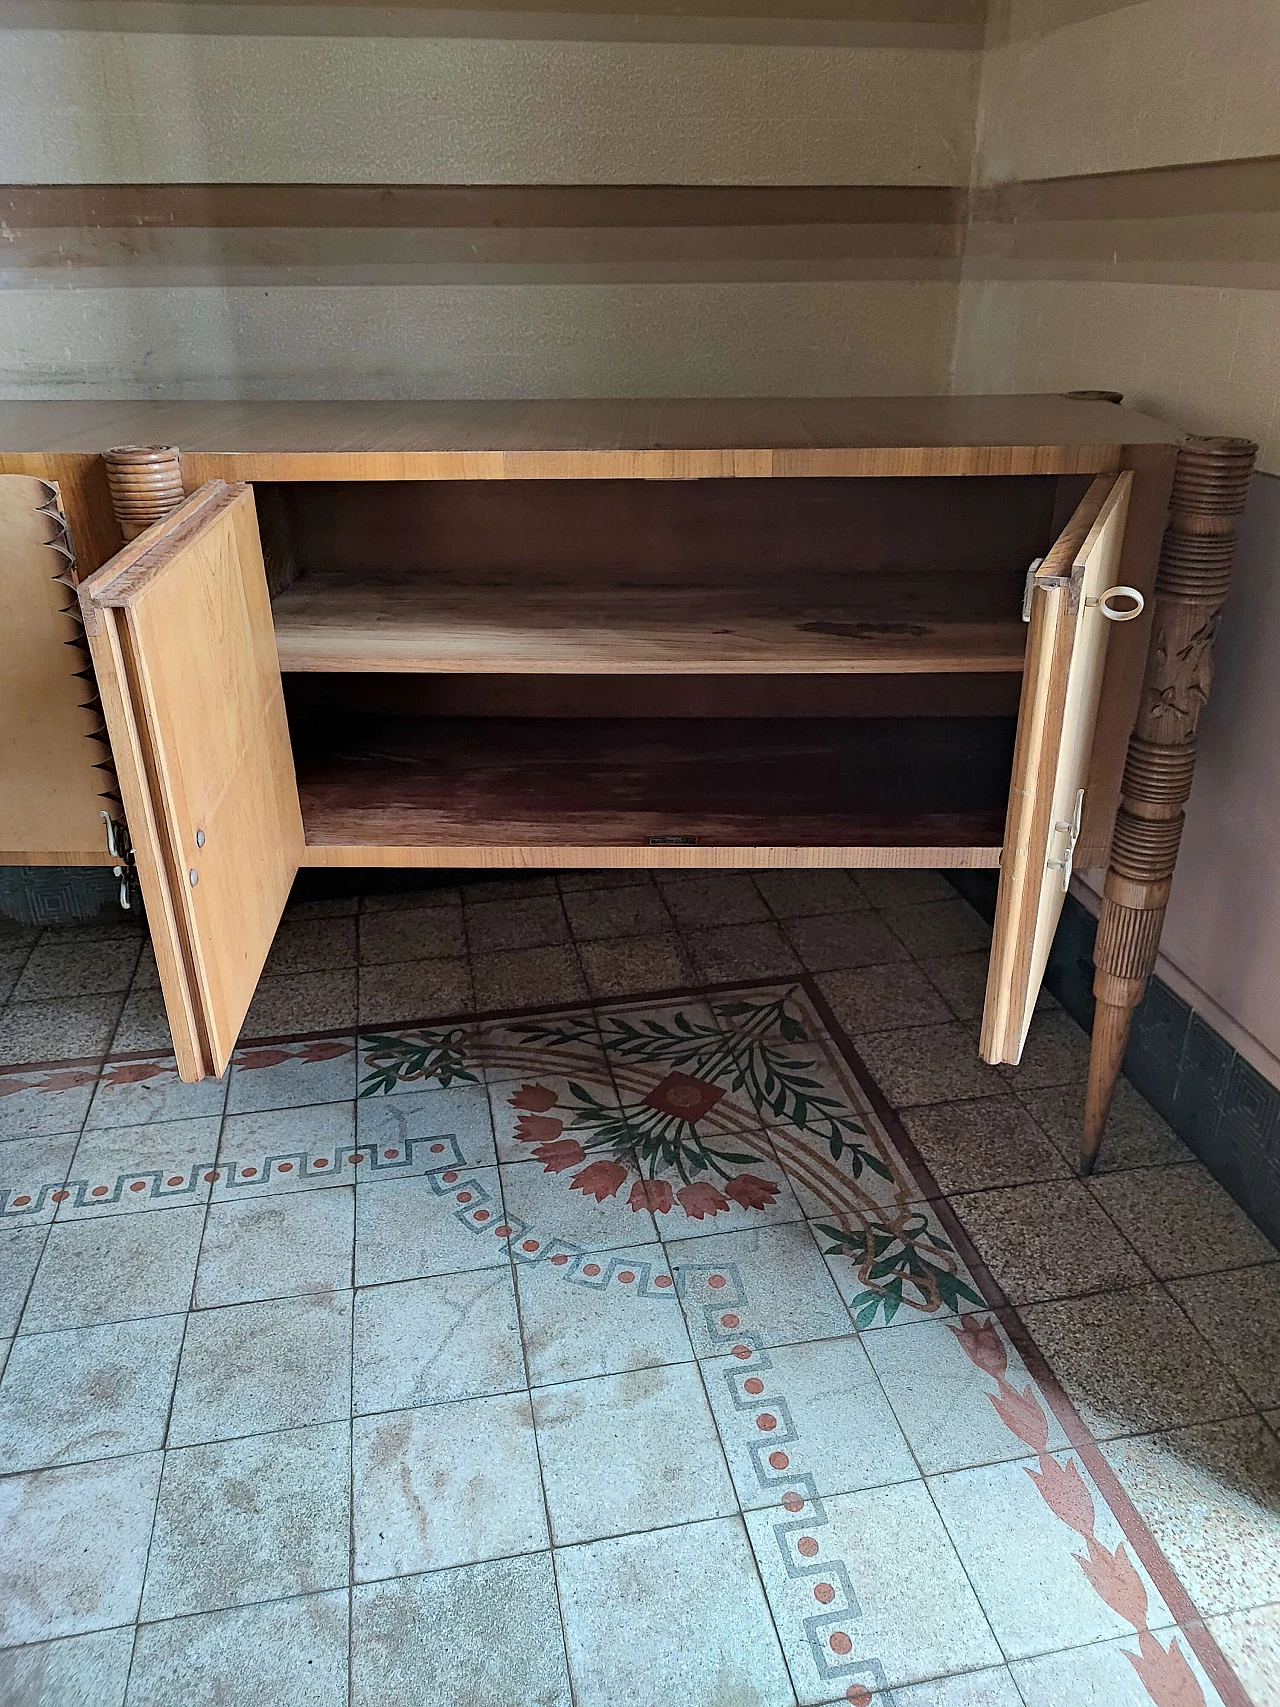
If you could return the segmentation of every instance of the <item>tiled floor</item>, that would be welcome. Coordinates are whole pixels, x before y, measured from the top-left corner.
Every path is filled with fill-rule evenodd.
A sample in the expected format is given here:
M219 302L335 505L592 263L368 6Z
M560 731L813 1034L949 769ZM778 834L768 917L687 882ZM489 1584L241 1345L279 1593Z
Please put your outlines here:
M1071 1169L1086 1043L1064 1013L1044 1001L1020 1070L991 1070L976 1055L986 930L938 875L774 872L657 878L591 873L295 907L282 927L233 1068L223 1082L182 1087L172 1069L150 953L131 927L0 933L0 1646L4 1707L867 1707L1275 1707L1280 1698L1280 1265L1276 1252L1139 1099L1123 1093L1098 1178L1081 1184Z

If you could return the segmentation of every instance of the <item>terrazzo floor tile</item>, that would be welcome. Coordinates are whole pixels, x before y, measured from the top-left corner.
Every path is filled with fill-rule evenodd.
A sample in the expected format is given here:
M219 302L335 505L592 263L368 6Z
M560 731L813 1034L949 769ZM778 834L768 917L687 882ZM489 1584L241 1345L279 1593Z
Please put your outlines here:
M65 1183L68 1194L55 1211L58 1221L76 1221L107 1216L184 1208L206 1201L211 1191L209 1176L218 1155L220 1120L217 1115L200 1118L86 1130L79 1142Z
M803 1220L807 1208L826 1201L824 1196L808 1189L797 1168L794 1188L780 1160L787 1135L782 1133L776 1150L769 1135L753 1133L708 1140L719 1148L723 1167L736 1170L727 1179L714 1175L689 1182L676 1164L656 1163L644 1189L657 1210L655 1218L660 1237L669 1240L674 1237L726 1233ZM655 1197L665 1183L667 1193ZM619 1196L629 1189L624 1183Z
M554 1260L516 1265L522 1336L530 1383L535 1386L692 1360L693 1352L664 1249L656 1243L610 1251L607 1262L584 1262L580 1257L558 1265Z
M1002 1666L930 1681L893 1692L892 1707L1026 1707L1009 1670ZM879 1707L880 1697L868 1697L862 1707ZM843 1707L850 1699L845 1693L836 1706Z
M334 1102L311 1106L270 1109L226 1116L223 1123L218 1154L218 1178L213 1182L212 1201L217 1202L312 1189L324 1189L350 1180L346 1164L356 1142L354 1102Z
M966 1349L958 1323L929 1321L896 1326L864 1336L863 1343L900 1427L925 1475L1024 1457L1028 1447L1013 1431L993 1403L988 1368L975 1362ZM988 1344L987 1366L1001 1373L1017 1394L1026 1393L1031 1382L1026 1367L1005 1333L992 1318L984 1318L982 1332ZM1047 1445L1055 1451L1069 1444L1057 1419L1047 1414Z
M159 1054L173 1052L173 1042L160 989L156 987L134 986L119 1011L110 1046L114 1052L144 1051Z
M0 1199L3 1203L6 1221L12 1226L44 1224L54 1219L60 1204L67 1177L71 1170L77 1143L74 1134L50 1138L8 1139L0 1145Z
M787 937L803 964L812 972L830 971L909 961L909 952L874 910L790 918L783 925Z
M1069 1179L1072 1172L1061 1154L1036 1124L1022 1104L1009 1095L921 1107L904 1113L902 1123L943 1193L972 1192L1051 1179Z
M850 1320L838 1290L806 1224L799 1222L759 1230L668 1241L666 1249L676 1280L694 1348L700 1357L720 1355L737 1342L769 1347L817 1339L844 1337L850 1330Z
M496 1162L493 1119L488 1090L484 1084L466 1084L445 1088L425 1089L415 1094L395 1097L364 1097L356 1102L356 1132L361 1145L395 1148L409 1155L426 1157L426 1167L440 1166L431 1160L430 1141L437 1139L452 1139L456 1147L449 1152L449 1159L475 1167L489 1166Z
M1118 1082L1096 1166L1097 1175L1143 1167L1164 1166L1194 1160L1190 1151L1146 1101L1123 1078ZM1012 1088L1037 1123L1055 1143L1072 1166L1078 1157L1084 1110L1084 1083L1036 1089L1024 1087L1015 1080Z
M139 956L142 940L137 936L99 942L42 942L31 951L10 998L14 1002L39 1001L120 992L128 990Z
M358 909L361 915L390 911L414 910L456 906L462 903L462 890L455 886L443 884L433 887L398 888L367 893L358 898Z
M255 1039L308 1032L320 1032L353 1027L356 1020L357 977L355 968L348 968L263 978L258 985L241 1030L242 1039ZM117 1038L116 1048L124 1047Z
M354 1575L358 1582L545 1550L549 1540L529 1396L519 1393L472 1399L357 1418L352 1428Z
M348 1599L344 1590L199 1615L141 1626L129 1682L126 1707L157 1707L180 1700L182 1707L285 1707L346 1707L348 1670Z
M472 902L469 891L465 911L465 930L469 952L475 957L508 951L525 950L566 944L569 939L569 929L564 906L557 894L532 898Z
M45 1226L27 1226L0 1231L0 1335L7 1336L15 1333L48 1234Z
M856 1327L865 1332L922 1320L944 1320L982 1308L985 1299L942 1226L935 1203L918 1202L879 1211L865 1226L850 1217L814 1216L809 1225Z
M1207 1276L1170 1282L1169 1290L1253 1402L1260 1406L1280 1404L1280 1265L1272 1264L1236 1271L1226 1276Z
M951 1018L948 1007L918 968L907 962L850 969L819 974L816 981L840 1025L850 1034L897 1027L943 1022Z
M155 1453L31 1472L0 1478L0 1646L36 1642L131 1623L137 1614L163 1454Z
M473 1006L472 966L464 957L391 963L362 964L359 973L359 1025L364 1029L385 1024L398 1024L418 1016L463 1013ZM333 1023L343 1025L354 1015L345 1015ZM481 1007L487 1005L477 991L475 998Z
M570 890L564 894L564 905L573 937L580 942L668 933L672 930L673 921L657 889L648 883L615 889Z
M1091 1523L1098 1542L1112 1553L1125 1537L1074 1454L1058 1453L1052 1457L996 1464L932 1477L928 1487L1007 1661L1131 1634L1131 1621L1104 1601L1075 1556L1083 1551L1080 1534L1057 1514L1050 1499L1073 1521ZM1123 1572L1128 1592L1120 1600L1126 1611L1146 1594L1146 1622L1154 1630L1174 1622L1153 1584L1125 1548L1132 1570Z
M569 1066L567 1078L558 1073L533 1070L489 1085L496 1149L499 1163L523 1163L537 1155L539 1146L565 1139L576 1142L575 1132L564 1130L572 1126L583 1105L570 1086L580 1083L597 1105L613 1116L620 1106L602 1051L592 1051L579 1071Z
M232 1062L226 1108L227 1115L355 1099L357 1091L358 1059L352 1038L327 1038L301 1044L250 1048L237 1051Z
M163 1056L151 1060L111 1063L100 1078L86 1122L86 1130L93 1130L221 1116L226 1101L229 1075L186 1084L179 1078L173 1056Z
M769 912L749 873L723 873L688 876L660 873L657 880L660 893L679 931L693 931L720 926L763 922L769 919Z
M1161 1287L1147 1288L1024 1307L1021 1316L1091 1434L1101 1439L1241 1415L1253 1407L1206 1342Z
M533 1413L554 1545L560 1546L736 1513L737 1503L696 1364L688 1363L600 1377L538 1390L533 1397Z
M1172 1278L1209 1273L1275 1261L1280 1254L1200 1163L1187 1166L1137 1170L1100 1179L1091 1184L1098 1200L1160 1278Z
M793 1707L795 1697L740 1518L727 1518L642 1534L616 1537L556 1551L555 1565L576 1707L673 1707L720 1707L741 1701L755 1707Z
M630 1203L630 1190L637 1176L634 1161L612 1161L606 1154L589 1175L585 1167L571 1178L583 1181L579 1186L555 1173L548 1173L540 1161L505 1163L500 1168L505 1209L512 1222L537 1235L544 1244L554 1241L597 1252L650 1241L657 1237L653 1218L643 1197L637 1198L638 1208Z
M1104 1453L1202 1615L1222 1614L1280 1601L1280 1441L1259 1418L1243 1418L1106 1444Z
M359 954L363 966L422 960L456 960L466 956L467 942L461 905L440 905L429 908L386 910L362 915L359 921Z
M30 946L9 949L4 946L4 939L0 939L0 1004L9 999L26 963L30 956Z
M998 1072L978 1058L973 1038L961 1023L953 1022L857 1034L853 1039L854 1047L888 1100L898 1109L920 1104L947 1102L1000 1094L1006 1088Z
M953 954L921 955L917 963L930 983L941 995L954 1017L964 1021L980 1020L983 1012L990 965L990 952L987 947Z
M991 928L967 902L954 894L951 898L890 906L883 909L882 917L892 931L915 957L940 956L990 947Z
M586 868L560 870L552 881L562 894L584 890L618 888L636 885L653 885L653 874L642 868L593 869Z
M685 931L683 940L698 973L710 983L780 974L799 973L802 964L776 923L758 923L723 926L716 929Z
M833 870L802 870L779 869L759 871L753 874L754 883L772 914L779 919L862 910L871 904L848 872Z
M203 1207L170 1210L161 1215L127 1215L56 1224L50 1229L22 1319L23 1333L174 1314L189 1307L204 1219Z
M12 1649L0 1653L0 1699L16 1707L123 1707L135 1635L131 1626Z
M106 994L7 1004L0 1009L0 1064L47 1062L102 1055L110 1045L125 998L120 994Z
M918 1478L919 1470L865 1350L857 1337L852 1337L777 1348L742 1359L731 1354L702 1362L703 1377L739 1501L744 1509L777 1504L784 1492L802 1485L822 1497Z
M341 1586L348 1582L351 1464L349 1426L344 1422L168 1451L165 1458L140 1614L146 1620L214 1610Z
M94 1094L96 1069L38 1069L28 1073L0 1073L0 1141L79 1132Z
M1134 1639L1099 1643L1015 1663L1010 1668L1026 1707L1062 1707L1063 1702L1075 1707L1152 1707L1153 1693L1145 1685L1130 1656L1139 1657L1138 1643ZM1199 1707L1200 1700L1217 1707L1220 1699L1198 1662L1184 1634L1168 1631L1147 1642L1168 1652L1173 1648L1182 1657L1174 1663L1178 1671L1188 1670L1191 1678L1178 1684L1183 1699ZM1176 1703L1179 1695L1169 1693L1174 1684L1154 1679L1153 1683L1166 1700ZM1265 1702L1255 1702L1255 1707L1265 1707Z
M336 1419L349 1416L351 1359L351 1293L326 1293L310 1298L282 1299L193 1312L190 1316L174 1396L168 1441L170 1447L211 1442Z
M1034 1011L1020 1063L996 1069L1023 1092L1051 1086L1079 1086L1084 1084L1088 1073L1089 1037L1064 1009Z
M500 1703L523 1707L572 1707L551 1555L545 1552L356 1587L352 1595L351 1707L497 1707Z
M954 1197L952 1205L993 1277L1013 1303L1033 1302L1143 1284L1151 1278L1144 1264L1079 1181L1052 1181Z
M581 943L578 950L591 995L599 997L623 995L687 985L695 980L696 974L682 939L673 933Z
M576 953L570 947L553 946L473 955L471 962L476 1010L482 1012L540 1006L586 998L587 991Z
M277 929L261 975L268 978L352 967L357 959L356 920L348 915L303 920L287 916Z
M15 1341L0 1382L0 1461L6 1472L101 1459L155 1450L162 1447L185 1324L183 1314L164 1317L24 1336Z
M207 1219L196 1276L195 1305L200 1308L344 1289L352 1285L355 1189L349 1186L328 1191L270 1197L213 1205Z
M858 1687L873 1692L951 1673L998 1665L1003 1657L923 1482L918 1480L813 1502L794 1512L780 1506L748 1513L746 1522L801 1704L822 1703Z
M925 870L868 868L854 871L849 875L872 906L881 908L952 899L956 892L943 872Z
M386 1411L516 1390L526 1383L511 1270L504 1267L362 1289L356 1294L354 1324L353 1407L356 1413Z
M507 1265L506 1241L491 1230L504 1224L498 1168L476 1169L448 1169L416 1178L357 1186L355 1233L355 1285L364 1286ZM478 1225L473 1216L482 1214L486 1219Z
M1257 1707L1275 1707L1280 1700L1280 1603L1239 1613L1221 1615L1207 1620L1209 1630L1219 1648Z

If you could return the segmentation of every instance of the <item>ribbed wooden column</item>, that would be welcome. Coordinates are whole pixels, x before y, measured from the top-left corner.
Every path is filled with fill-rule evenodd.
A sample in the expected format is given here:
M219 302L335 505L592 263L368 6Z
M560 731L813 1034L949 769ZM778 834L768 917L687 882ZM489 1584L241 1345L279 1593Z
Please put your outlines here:
M1154 967L1193 777L1198 722L1212 685L1214 644L1235 554L1237 520L1244 508L1258 446L1244 439L1192 437L1179 450L1156 583L1152 635L1137 720L1129 744L1094 953L1096 1009L1081 1153L1081 1173L1091 1173L1102 1137L1128 1039L1132 1016Z
M106 452L104 458L114 510L126 542L135 538L155 522L168 515L184 501L179 452L176 448L124 446Z

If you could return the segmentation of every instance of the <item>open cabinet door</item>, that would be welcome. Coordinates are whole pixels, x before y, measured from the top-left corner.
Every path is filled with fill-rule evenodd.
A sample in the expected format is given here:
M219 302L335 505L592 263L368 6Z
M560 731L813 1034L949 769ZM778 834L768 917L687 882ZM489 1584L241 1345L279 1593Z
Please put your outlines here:
M982 1058L994 1064L1019 1062L1069 883L1073 853L1079 831L1111 622L1140 615L1142 596L1133 593L1122 604L1111 599L1129 590L1114 587L1133 475L1098 476L1046 558L1029 578L1027 612L1030 624L981 1043Z
M215 480L81 584L79 593L157 959L180 1075L187 1082L222 1073L230 1057L302 856L303 829L252 489Z

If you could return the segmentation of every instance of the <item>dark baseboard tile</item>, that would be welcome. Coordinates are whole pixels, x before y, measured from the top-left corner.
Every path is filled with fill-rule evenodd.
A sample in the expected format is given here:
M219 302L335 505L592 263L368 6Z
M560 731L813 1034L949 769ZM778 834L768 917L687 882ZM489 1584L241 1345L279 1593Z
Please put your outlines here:
M1123 1073L1267 1235L1280 1245L1280 1088L1270 1083L1162 980L1153 977L1135 1017ZM1073 897L1067 897L1044 979L1049 992L1087 1030L1093 1021L1092 954L1097 920ZM989 922L994 918L997 876L987 871L949 872L951 883Z

